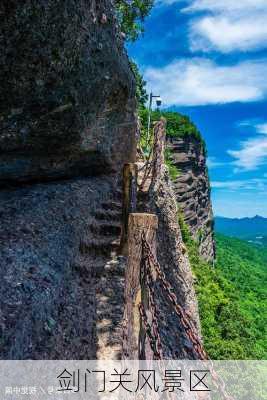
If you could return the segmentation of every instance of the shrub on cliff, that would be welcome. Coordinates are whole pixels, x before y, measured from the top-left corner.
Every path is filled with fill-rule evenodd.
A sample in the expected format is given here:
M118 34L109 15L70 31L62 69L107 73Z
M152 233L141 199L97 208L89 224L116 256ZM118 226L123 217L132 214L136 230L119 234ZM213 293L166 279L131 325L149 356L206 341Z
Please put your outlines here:
M115 0L115 4L117 9L118 17L121 26L121 30L125 33L128 40L136 40L139 35L144 32L143 24L144 20L151 10L154 4L154 0Z
M143 78L142 74L141 74L137 65L134 61L131 60L130 62L132 70L134 74L136 82L136 97L138 105L139 113L140 111L145 109L146 104L148 100L148 95L146 89L146 82Z
M206 154L206 147L205 142L201 134L194 123L190 119L188 116L172 111L164 111L156 110L151 112L151 121L158 121L162 115L167 121L166 130L167 138L172 139L170 138L185 137L194 137L200 143L203 148ZM140 112L140 118L143 126L146 127L148 118L148 110L143 108Z

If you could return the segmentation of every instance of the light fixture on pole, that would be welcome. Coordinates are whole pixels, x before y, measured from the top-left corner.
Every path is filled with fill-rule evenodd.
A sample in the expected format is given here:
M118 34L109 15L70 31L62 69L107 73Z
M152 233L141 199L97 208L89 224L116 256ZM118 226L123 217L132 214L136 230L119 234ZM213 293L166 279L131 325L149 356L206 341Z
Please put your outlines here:
M156 104L158 108L161 106L162 102L162 100L160 96L158 95L153 95L153 93L151 92L149 97L149 101L148 118L147 134L146 141L146 148L148 145L150 133L151 118L152 104L154 97L156 100Z

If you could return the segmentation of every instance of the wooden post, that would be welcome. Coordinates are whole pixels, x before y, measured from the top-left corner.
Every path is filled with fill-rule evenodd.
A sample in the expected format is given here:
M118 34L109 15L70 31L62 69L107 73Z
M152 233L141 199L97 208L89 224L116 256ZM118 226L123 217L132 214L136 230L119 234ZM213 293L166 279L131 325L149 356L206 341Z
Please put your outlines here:
M122 211L122 229L120 245L120 254L127 254L127 248L128 224L129 214L136 211L137 203L137 173L138 175L137 165L132 163L128 163L124 165L123 172L123 188Z
M155 179L161 175L162 166L164 165L164 158L165 160L164 153L165 149L166 131L166 120L162 117L161 120L155 124L154 131L154 140L152 168L152 184Z
M132 213L129 215L128 236L128 259L125 278L125 311L124 316L126 323L126 339L124 346L123 353L127 356L128 359L140 359L140 358L144 351L144 341L142 338L144 335L141 329L141 325L139 307L141 300L145 300L143 290L141 292L140 271L142 252L142 235L144 231L147 241L155 252L156 242L156 232L158 225L158 219L156 215L143 213ZM148 355L146 351L146 358L153 358L152 354Z

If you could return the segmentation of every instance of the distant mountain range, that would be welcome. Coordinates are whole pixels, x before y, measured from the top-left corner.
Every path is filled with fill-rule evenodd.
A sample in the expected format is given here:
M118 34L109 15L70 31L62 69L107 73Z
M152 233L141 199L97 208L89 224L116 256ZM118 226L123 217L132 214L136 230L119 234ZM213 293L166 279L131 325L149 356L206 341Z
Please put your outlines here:
M256 215L255 217L251 218L237 218L215 217L215 231L223 234L229 236L235 237L246 240L250 242L262 245L267 245L267 218Z

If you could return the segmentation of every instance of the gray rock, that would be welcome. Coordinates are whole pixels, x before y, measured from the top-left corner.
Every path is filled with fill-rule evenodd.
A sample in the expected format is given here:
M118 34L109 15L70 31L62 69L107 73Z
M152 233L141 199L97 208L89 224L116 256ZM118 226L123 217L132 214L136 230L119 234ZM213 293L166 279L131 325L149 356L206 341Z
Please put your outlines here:
M0 183L11 181L26 181L96 174L116 170L126 161L134 160L136 120L135 115L135 83L116 23L113 8L110 0L87 1L77 0L16 1L2 0L0 6L0 80L1 84L0 101Z
M1 342L0 359L95 359L97 352L97 337L96 326L98 305L97 294L99 279L110 256L114 239L112 235L95 234L95 213L109 214L106 210L108 204L113 204L117 177L85 178L54 183L31 185L19 190L1 190L0 195L0 323Z
M178 221L178 210L173 187L168 174L163 166L161 176L150 189L149 198L144 201L147 212L155 213L158 217L159 221L159 225L157 233L157 258L168 282L171 284L172 290L177 297L178 303L189 316L201 341L201 333L198 309L198 305L193 283L193 276L185 246L182 239L180 227ZM159 331L163 347L163 351L165 359L199 359L197 355L189 342L185 329L181 322L180 318L175 314L173 305L167 300L167 296L159 282L158 284L156 300L158 306L159 314L158 322L159 326Z
M120 195L117 190L119 173L123 163L133 161L136 151L135 82L114 17L111 0L41 0L23 1L3 0L0 5L0 178L0 185L7 185L0 192L0 313L1 359L94 359L97 355L97 319L99 287L99 280L119 238L121 207Z
M194 238L199 241L199 250L204 259L209 261L213 261L215 257L215 246L213 224L213 215L210 194L210 187L208 173L206 165L206 157L201 142L192 136L187 136L183 138L173 139L169 146L172 152L172 159L173 163L178 169L180 173L173 184L178 206L183 213L185 220L189 227Z

